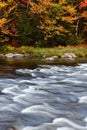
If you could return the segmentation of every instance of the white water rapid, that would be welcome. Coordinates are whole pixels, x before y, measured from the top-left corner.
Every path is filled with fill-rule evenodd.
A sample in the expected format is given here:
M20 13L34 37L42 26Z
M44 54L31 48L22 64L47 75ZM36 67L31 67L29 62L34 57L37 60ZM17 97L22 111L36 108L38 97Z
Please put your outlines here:
M10 74L10 77L5 76L5 75L1 77L1 73L0 76L0 126L0 130L87 130L87 63L82 63L84 64L78 64L77 66L51 65L41 65L39 66L35 69L22 68L18 69L15 70L14 74Z

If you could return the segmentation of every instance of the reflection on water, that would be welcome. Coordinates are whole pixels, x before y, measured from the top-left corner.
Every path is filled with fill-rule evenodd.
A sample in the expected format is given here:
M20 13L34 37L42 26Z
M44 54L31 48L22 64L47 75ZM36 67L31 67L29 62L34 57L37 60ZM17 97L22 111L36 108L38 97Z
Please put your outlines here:
M87 130L87 63L79 63L75 66L55 65L48 65L46 65L48 64L36 66L38 65L36 63L35 66L30 67L30 64L25 65L23 65L21 61L20 65L16 63L14 64L11 62L10 64L6 65L3 63L1 63L0 68L0 130Z

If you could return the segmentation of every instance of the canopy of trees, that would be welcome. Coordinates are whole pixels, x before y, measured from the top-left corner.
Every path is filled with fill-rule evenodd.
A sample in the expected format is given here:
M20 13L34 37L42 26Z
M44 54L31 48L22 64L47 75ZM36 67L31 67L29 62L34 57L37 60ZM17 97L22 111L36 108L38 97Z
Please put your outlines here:
M0 44L17 44L21 46L22 45L36 46L45 47L51 47L61 45L68 45L66 44L73 45L79 44L86 41L84 40L87 40L87 0L77 0L79 1L73 0L0 0Z

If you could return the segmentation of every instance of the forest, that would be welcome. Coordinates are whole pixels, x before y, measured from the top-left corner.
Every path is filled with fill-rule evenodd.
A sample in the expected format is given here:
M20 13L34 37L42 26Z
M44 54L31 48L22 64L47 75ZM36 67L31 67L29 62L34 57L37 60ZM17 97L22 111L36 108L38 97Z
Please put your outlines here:
M82 43L86 43L87 37L87 0L39 0L0 0L0 44L2 45L9 44L14 46L18 45L20 46L27 45L25 46L44 47L53 47L61 45L65 46L68 45L79 45Z

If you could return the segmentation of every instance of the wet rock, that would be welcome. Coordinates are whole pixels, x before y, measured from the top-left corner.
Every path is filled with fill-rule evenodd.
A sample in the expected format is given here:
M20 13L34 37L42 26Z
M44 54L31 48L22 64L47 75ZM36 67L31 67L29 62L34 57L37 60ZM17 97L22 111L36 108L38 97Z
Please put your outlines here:
M26 53L25 52L24 57L30 57L32 56L28 53Z
M57 57L59 56L51 56L53 57L49 57L45 58L45 61L53 61L59 58Z
M19 53L21 54L17 53L15 54L11 53L6 54L4 55L5 54L0 54L0 58L13 59L18 59L31 57L31 54L27 53L23 54Z
M64 58L76 58L77 56L73 53L66 53L61 57Z
M14 56L14 54L12 53L7 53L9 54L5 54L4 57L7 58L13 58Z
M2 57L7 58L19 58L17 59L22 58L25 56L22 54L17 54L9 53L7 54L6 54Z
M1 54L0 53L0 57L3 57L5 55Z
M15 130L17 129L12 126L9 126L5 129L8 130Z
M52 58L57 59L58 59L58 56L52 56Z
M46 61L54 61L54 58L53 57L49 57L44 60Z
M21 58L25 56L22 54L14 54L14 56L12 57L17 58Z

